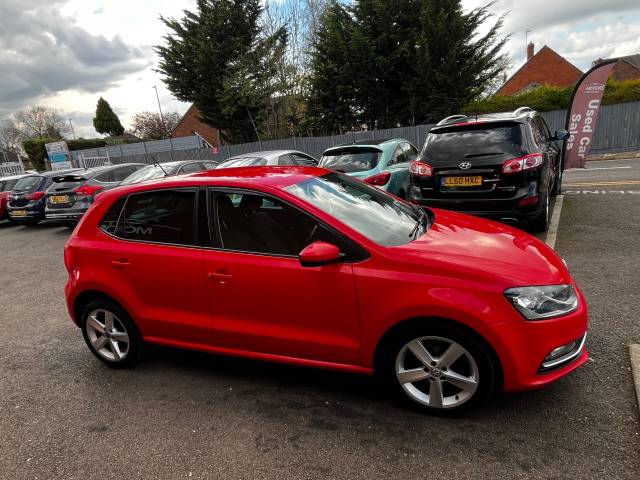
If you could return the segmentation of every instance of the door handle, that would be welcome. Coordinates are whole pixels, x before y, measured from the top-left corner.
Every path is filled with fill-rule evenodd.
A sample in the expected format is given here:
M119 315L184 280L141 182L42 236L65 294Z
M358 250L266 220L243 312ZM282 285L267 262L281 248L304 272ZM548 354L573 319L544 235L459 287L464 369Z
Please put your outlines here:
M214 280L221 284L225 284L229 282L233 277L230 273L224 270L219 270L215 272L209 272L207 275L210 280Z
M113 267L117 269L122 269L130 267L131 265L127 259L117 259L119 260L114 260L111 262Z

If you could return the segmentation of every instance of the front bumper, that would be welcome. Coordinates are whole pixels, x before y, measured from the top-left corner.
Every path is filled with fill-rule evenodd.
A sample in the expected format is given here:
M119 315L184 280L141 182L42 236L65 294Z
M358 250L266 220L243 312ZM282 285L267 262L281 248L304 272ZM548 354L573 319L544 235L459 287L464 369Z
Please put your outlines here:
M503 367L504 391L518 391L540 388L561 378L585 363L589 359L584 340L588 327L588 317L586 305L580 294L580 306L576 311L562 317L538 321L519 321L496 324L486 328L483 334L494 346ZM542 367L545 362L548 366L547 356L554 350L577 340L577 347L569 354L559 358L560 362L548 368Z

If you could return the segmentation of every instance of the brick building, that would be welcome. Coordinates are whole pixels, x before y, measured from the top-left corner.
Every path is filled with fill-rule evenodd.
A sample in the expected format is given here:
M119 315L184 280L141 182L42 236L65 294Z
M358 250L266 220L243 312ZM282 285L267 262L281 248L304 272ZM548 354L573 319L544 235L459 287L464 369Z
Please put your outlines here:
M546 45L536 53L534 53L534 43L529 43L527 50L527 61L519 70L514 73L496 93L497 95L512 96L545 84L556 86L563 87L575 84L582 77L583 72Z
M634 55L626 56L617 58L617 62L612 71L610 77L617 81L621 81L635 79L640 79L640 54L636 54ZM599 59L592 63L596 65L604 60Z
M183 116L171 134L172 138L182 137L194 135L199 135L214 148L219 148L219 130L204 123L200 119L200 112L195 105L192 105Z

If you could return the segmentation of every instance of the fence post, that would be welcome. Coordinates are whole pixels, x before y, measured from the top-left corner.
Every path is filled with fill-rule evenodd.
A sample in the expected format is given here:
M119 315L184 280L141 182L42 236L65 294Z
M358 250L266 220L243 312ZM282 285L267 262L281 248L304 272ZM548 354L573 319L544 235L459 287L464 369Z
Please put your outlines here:
M122 148L122 144L119 145L120 157L123 158L124 158L124 156Z
M142 142L144 151L145 163L149 164L148 159L148 153L146 145L146 142Z
M201 150L200 148L196 148L197 156L197 160L201 160Z
M420 140L420 132L419 127L417 124L415 127L416 147L416 148L421 149Z
M169 137L170 147L170 152L171 160L174 161L174 155L172 139L170 138Z
M293 138L294 150L298 150L297 143L297 138L295 135Z

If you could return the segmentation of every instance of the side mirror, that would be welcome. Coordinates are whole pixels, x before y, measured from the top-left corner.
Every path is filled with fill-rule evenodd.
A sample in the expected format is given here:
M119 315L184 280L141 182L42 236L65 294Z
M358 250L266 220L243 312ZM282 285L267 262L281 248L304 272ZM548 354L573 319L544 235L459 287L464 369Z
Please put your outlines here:
M561 141L566 139L568 135L568 132L565 130L557 130L554 135L553 140L556 140Z
M299 255L299 259L302 266L307 267L313 267L320 266L340 261L343 255L337 246L321 241L317 241L305 247Z

